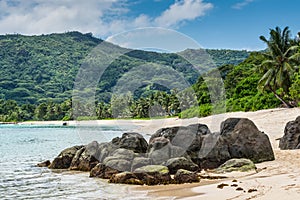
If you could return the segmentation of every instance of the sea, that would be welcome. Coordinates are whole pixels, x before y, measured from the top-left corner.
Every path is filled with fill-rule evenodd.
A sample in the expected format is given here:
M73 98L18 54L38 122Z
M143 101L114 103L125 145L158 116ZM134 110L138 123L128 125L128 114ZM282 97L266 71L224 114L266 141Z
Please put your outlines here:
M154 199L147 196L146 192L132 190L132 186L117 184L111 184L104 180L97 178L89 178L89 173L64 170L51 170L45 167L36 167L37 163L47 160L52 160L64 149L76 145L86 144L91 141L106 142L117 136L120 137L124 131L128 130L133 127L100 126L90 127L66 126L46 125L48 126L34 125L0 125L0 200L11 199L91 199L125 199Z

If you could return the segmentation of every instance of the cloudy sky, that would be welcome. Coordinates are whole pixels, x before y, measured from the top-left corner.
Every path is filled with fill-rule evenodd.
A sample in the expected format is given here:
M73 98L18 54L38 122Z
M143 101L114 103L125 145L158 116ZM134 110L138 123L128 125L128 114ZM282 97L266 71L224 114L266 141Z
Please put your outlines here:
M260 35L268 35L269 28L289 26L294 36L300 29L299 21L300 17L300 1L296 0L138 0L134 1L126 0L0 0L0 34L17 33L29 35L42 34L71 31L91 32L97 37L106 39L115 34L137 28L150 27L159 27L172 29L184 34L195 40L202 46L206 48L221 48L257 50L265 48L264 44L258 39Z

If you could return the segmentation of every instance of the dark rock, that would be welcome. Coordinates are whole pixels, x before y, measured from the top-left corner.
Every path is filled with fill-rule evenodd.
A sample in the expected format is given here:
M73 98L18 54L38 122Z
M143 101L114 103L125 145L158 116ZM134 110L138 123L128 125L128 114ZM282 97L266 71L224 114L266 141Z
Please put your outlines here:
M255 165L251 160L247 159L230 159L216 169L216 172L221 173L237 171L245 172L253 170L256 170L256 166Z
M210 134L210 132L207 126L203 124L193 124L193 125L178 127L172 127L159 129L156 133L152 135L150 139L149 144L151 144L155 138L160 137L168 138L172 145L180 147L188 151L199 151L201 147L202 142L202 138L201 137L205 135Z
M112 156L117 158L120 159L124 159L130 161L131 161L139 154L136 154L131 150L126 149L122 148L118 149L116 149L112 154Z
M131 161L125 160L126 159L121 159L114 157L108 157L104 160L103 164L104 164L109 167L113 169L115 169L122 172L125 171L130 171L131 169Z
M149 182L150 182L149 186L153 180L155 184L169 184L171 180L171 176L170 176L168 168L166 166L156 165L148 165L143 167L135 169L134 173L138 178L143 180L143 182L147 184ZM141 177L142 176L144 177Z
M99 163L99 162L98 158L100 154L99 150L99 146L98 142L94 141L93 141L78 151L72 160L72 162L70 168L72 170L89 171Z
M37 164L37 167L47 167L52 163L48 160L45 161Z
M179 184L186 183L188 183L199 182L200 180L198 176L195 172L187 171L189 170L179 169L176 173L174 177L175 182Z
M114 151L111 156L106 157L103 161L103 165L104 163L105 165L123 172L124 171L130 171L131 169L132 160L137 156L132 150L125 149L121 148Z
M62 151L53 161L49 166L49 168L54 169L68 169L70 167L72 160L74 157L77 151L83 147L85 146L74 146L69 148L68 148Z
M205 145L208 147L201 149L201 150L197 156L196 158L194 154L192 157L192 160L199 165L203 169L212 169L216 168L231 158L227 142L221 137L219 137L216 142L217 143L212 142L211 141L212 145Z
M114 174L120 173L121 172L113 168L108 167L101 163L97 164L90 172L90 177L94 177L106 179L110 179Z
M285 127L284 131L284 135L280 140L279 144L279 148L283 150L292 149L300 149L300 117L299 115L296 119L296 120L288 122Z
M112 176L109 181L111 183L128 184L140 185L144 185L144 182L142 180L138 179L138 177L134 174L130 172L123 172L116 174L112 175Z
M131 133L124 133L121 138L114 138L111 143L119 147L117 148L122 148L126 149L131 150L136 153L146 153L148 147L148 143L147 142L141 134L133 132L129 132Z
M216 168L228 160L232 158L246 158L251 160L255 163L274 160L274 153L271 146L268 136L264 133L258 130L254 123L250 120L245 118L230 118L221 123L221 133L215 145L212 149L206 156L200 157L201 168Z
M133 171L138 168L148 165L151 165L151 159L149 158L140 157L136 157L132 162L131 172L132 171Z
M191 171L198 171L199 169L198 165L197 165L190 160L184 157L180 157L178 158L173 158L169 159L166 163L166 165L168 168L171 174L175 174L179 169L183 169Z
M211 133L207 126L203 124L193 124L193 125L178 127L172 127L159 129L156 133L152 135L149 141L149 146L150 148L153 143L157 143L157 138L167 138L170 142L171 145L169 145L170 149L170 153L169 158L181 157L185 157L190 158L194 161L198 160L198 155L203 143L206 139L204 138L210 137ZM166 162L166 156L164 156ZM157 162L156 164L162 164ZM147 151L149 152L149 147Z
M148 157L152 160L153 164L159 165L166 161L170 158L171 150L171 145L169 139L162 137L157 137L159 138L154 138L151 143L148 147Z
M273 150L268 136L264 133L258 130L254 123L250 120L245 118L241 118L234 128L231 133L226 133L225 139L227 142L230 154L232 158L246 158L251 160L256 163L267 161L270 161L275 159ZM236 119L232 118L227 120L222 124L230 123L231 119L234 121ZM222 129L221 133L224 131Z

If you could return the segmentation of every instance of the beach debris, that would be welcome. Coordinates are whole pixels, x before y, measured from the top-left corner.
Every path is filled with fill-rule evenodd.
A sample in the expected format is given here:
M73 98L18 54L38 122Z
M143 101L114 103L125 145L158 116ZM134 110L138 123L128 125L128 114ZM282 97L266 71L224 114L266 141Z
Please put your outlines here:
M237 182L239 181L235 179L233 180L231 181L233 182Z
M231 187L238 187L238 185L236 184L232 184Z
M236 188L236 191L244 191L244 189L240 187Z
M229 178L227 176L217 175L205 175L201 174L198 176L202 179L214 180L223 179Z
M229 184L222 183L218 185L217 186L218 189L222 189L227 186L229 186Z
M250 189L249 188L248 193L257 192L257 189Z
M284 135L281 139L279 143L279 147L281 150L294 149L300 149L300 116L299 116L293 121L289 121L286 125L284 131Z

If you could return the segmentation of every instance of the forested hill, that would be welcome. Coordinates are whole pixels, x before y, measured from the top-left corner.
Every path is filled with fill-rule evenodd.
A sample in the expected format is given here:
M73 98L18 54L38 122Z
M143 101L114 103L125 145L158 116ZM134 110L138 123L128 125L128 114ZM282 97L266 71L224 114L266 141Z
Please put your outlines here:
M80 67L84 60L95 47L104 41L94 37L90 34L84 34L77 32L68 32L61 34L55 34L35 36L25 36L17 34L0 36L0 99L8 100L9 99L15 100L20 104L30 103L37 104L48 101L61 102L71 97L75 78ZM177 71L183 74L190 83L195 83L199 75L189 63L183 60L179 54L197 58L197 50L187 50L178 54L173 54L150 52L138 50L133 50L113 62L104 74L99 85L97 96L100 101L109 101L112 88L123 73L128 71L132 68L147 63L156 63L170 66ZM207 50L207 52L215 63L215 67L227 64L237 64L244 60L248 57L249 52L245 51L221 50ZM105 42L105 48L116 48L120 49L122 48Z

